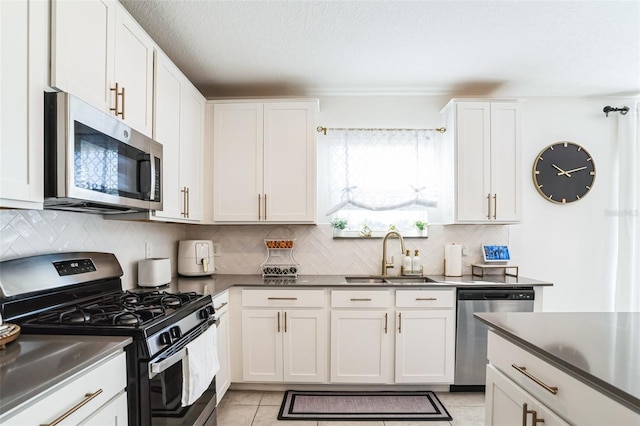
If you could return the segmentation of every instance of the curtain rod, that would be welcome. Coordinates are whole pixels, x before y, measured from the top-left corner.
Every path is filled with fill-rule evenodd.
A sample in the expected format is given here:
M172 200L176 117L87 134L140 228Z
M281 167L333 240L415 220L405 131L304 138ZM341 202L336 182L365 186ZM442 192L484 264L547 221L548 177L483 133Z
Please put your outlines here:
M618 112L622 115L626 115L629 111L629 107L628 106L624 106L620 108L608 106L603 107L603 111L607 117L610 112Z
M423 130L430 130L442 133L446 132L446 128L442 127L429 129L420 129L398 128L330 128L319 126L316 128L317 132L321 132L326 135L327 130L347 130L370 131L379 131L383 130L390 131L402 131Z

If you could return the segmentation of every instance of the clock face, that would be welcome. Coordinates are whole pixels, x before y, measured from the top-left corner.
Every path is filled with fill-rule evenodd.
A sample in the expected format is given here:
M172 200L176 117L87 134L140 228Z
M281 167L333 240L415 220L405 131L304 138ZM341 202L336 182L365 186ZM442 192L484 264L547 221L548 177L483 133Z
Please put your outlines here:
M579 145L571 142L558 142L543 149L537 157L533 166L533 180L540 194L551 202L562 204L577 201L586 195L593 186L596 174L595 165L591 156L586 150Z

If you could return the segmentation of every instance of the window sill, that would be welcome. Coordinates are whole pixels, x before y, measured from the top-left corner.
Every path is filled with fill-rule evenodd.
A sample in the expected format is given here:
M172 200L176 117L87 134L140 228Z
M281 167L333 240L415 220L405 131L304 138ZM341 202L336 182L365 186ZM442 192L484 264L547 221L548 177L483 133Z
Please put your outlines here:
M339 232L333 231L333 239L382 239L387 233L387 231L372 231L370 236L364 236L358 231L348 230L343 231ZM423 233L419 234L418 231L406 232L400 232L400 233L404 239L409 238L429 238L426 229Z

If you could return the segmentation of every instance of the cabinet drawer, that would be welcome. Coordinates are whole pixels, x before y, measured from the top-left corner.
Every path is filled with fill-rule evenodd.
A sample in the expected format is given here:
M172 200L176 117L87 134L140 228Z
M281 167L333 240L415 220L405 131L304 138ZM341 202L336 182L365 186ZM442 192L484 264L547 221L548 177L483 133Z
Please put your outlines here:
M390 307L390 293L386 290L351 290L340 290L331 292L331 306L335 308L386 308Z
M425 308L455 308L455 289L439 289L435 290L429 289L423 290L396 290L396 307Z
M72 377L69 382L53 388L50 392L34 401L27 401L24 409L12 417L3 420L3 424L48 424L64 414L73 410L76 405L90 398L91 394L102 391L63 420L59 425L76 425L97 411L116 395L124 390L126 386L126 354L123 352L105 362L92 366Z
M212 298L214 309L218 317L227 311L229 306L229 293L230 292L226 291L220 294L219 294Z
M490 331L488 337L488 356L489 362L526 391L562 417L574 424L583 425L623 425L640 424L640 414L633 411L533 354L521 348L513 343ZM526 373L538 380L541 385L514 367L526 368ZM545 387L558 388L555 394Z
M242 291L242 306L271 307L325 307L325 290L248 290L246 289Z

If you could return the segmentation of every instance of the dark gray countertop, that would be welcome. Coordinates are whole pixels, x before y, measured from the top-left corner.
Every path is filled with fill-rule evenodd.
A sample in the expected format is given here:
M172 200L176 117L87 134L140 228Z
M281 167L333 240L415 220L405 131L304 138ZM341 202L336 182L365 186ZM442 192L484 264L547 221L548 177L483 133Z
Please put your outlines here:
M0 351L0 417L16 407L110 354L121 350L133 340L129 337L103 336L70 336L20 335L18 339L8 344L5 350Z
M369 288L440 288L444 287L467 288L492 287L513 287L552 286L552 283L546 282L524 277L516 277L500 275L486 275L482 278L470 275L465 275L461 277L446 277L442 275L430 275L423 277L432 280L432 282L410 282L402 281L403 277L391 276L385 277L388 283L348 283L344 277L353 275L301 275L296 278L264 278L260 275L222 274L216 274L205 277L175 277L169 285L157 289L171 291L194 291L200 294L210 294L214 296L234 286L255 287L313 287L352 288L356 287Z
M498 333L592 387L627 406L640 414L640 313L543 313L476 313L475 317L488 325Z

